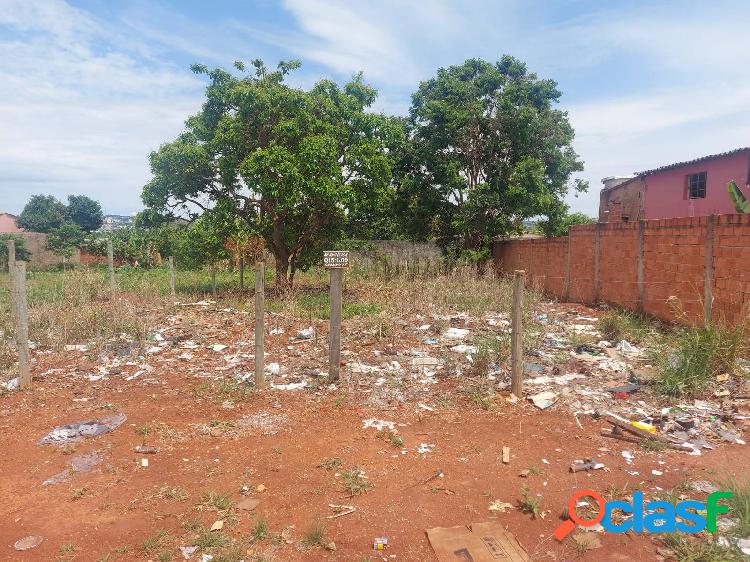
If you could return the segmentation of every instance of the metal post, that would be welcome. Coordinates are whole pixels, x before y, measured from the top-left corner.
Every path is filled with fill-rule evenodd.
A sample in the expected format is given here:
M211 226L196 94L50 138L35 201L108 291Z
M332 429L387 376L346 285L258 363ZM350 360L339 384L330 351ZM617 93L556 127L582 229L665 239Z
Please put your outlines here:
M330 347L329 348L329 366L330 380L335 381L339 380L340 364L341 337L342 301L342 269L333 267L330 271L330 313L329 336Z
M512 368L511 391L517 398L522 398L523 394L523 348L522 344L523 338L522 313L523 307L523 295L525 280L525 271L517 269L514 273L513 294L512 317L511 348L511 364Z
M255 381L257 389L263 389L266 385L264 367L264 263L256 263L255 280Z
M16 292L16 316L17 320L16 333L16 339L18 355L20 389L29 391L32 387L32 380L29 363L28 332L28 317L26 285L26 262L20 261L15 264L13 271L13 275L15 278L14 284Z

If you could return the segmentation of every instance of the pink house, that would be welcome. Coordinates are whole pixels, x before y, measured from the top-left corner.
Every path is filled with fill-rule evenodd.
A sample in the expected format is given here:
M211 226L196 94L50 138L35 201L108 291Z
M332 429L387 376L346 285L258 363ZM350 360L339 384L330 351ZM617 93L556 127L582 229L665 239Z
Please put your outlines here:
M24 231L16 226L16 216L5 212L0 212L0 233L19 233Z
M736 212L727 192L727 183L732 180L750 196L746 188L750 183L750 146L715 155L707 156L690 161L673 164L639 173L632 177L606 178L602 180L605 186L600 193L599 222L624 222L637 220L701 216L713 214L731 214Z

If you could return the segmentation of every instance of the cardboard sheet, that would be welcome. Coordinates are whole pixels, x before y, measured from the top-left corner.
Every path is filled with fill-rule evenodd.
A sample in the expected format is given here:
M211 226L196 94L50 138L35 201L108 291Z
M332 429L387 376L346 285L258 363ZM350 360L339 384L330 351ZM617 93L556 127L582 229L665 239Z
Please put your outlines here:
M514 535L506 531L499 522L493 522L476 523L466 526L443 528L434 528L426 531L430 543L440 562L530 562L529 556L517 540Z

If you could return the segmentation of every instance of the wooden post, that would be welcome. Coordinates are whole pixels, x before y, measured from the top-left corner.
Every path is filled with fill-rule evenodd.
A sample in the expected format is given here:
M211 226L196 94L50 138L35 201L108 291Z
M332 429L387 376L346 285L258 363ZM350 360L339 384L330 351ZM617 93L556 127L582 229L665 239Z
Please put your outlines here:
M15 249L15 240L11 239L7 239L8 257L8 270L9 274L12 274L12 269L15 264L15 258L16 254Z
M511 381L511 393L518 398L523 398L523 329L522 322L523 300L523 295L525 280L525 271L517 269L514 273L512 314L511 351L512 378Z
M599 271L601 262L602 228L602 223L598 222L594 225L594 304L599 304Z
M32 387L32 380L29 363L28 332L28 317L26 285L26 263L22 261L18 261L13 268L14 284L16 295L16 316L17 320L16 331L16 339L18 356L20 389L29 391Z
M211 279L211 284L212 296L215 298L217 295L216 274L216 265L212 263L211 268L211 273L210 271Z
M175 295L175 285L174 262L174 257L170 256L168 261L169 269L169 277L170 293L173 298Z
M240 257L239 262L239 275L240 279L239 282L239 286L241 291L244 290L244 257Z
M716 216L712 214L708 217L707 228L706 251L706 256L704 278L704 320L706 327L712 322L712 306L713 262L714 228Z
M110 292L112 297L114 298L116 290L115 275L114 270L113 251L113 247L111 239L107 239L107 255L109 276Z
M640 220L638 230L637 267L637 309L642 312L644 309L644 237L646 221L644 220Z
M15 284L14 269L16 264L15 242L12 238L7 240L8 256L8 267L10 287L10 314L14 328L16 325L17 300L16 302L17 293Z
M333 267L330 271L330 313L329 336L329 366L330 380L335 381L339 380L340 366L341 336L342 302L342 269Z
M266 385L264 367L264 264L260 262L256 264L255 277L255 376L256 388L263 389Z

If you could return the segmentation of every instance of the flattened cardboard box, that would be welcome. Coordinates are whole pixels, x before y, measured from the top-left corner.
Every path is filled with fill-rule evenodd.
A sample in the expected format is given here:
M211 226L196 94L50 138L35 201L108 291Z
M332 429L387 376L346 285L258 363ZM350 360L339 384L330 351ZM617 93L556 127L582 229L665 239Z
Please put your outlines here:
M468 527L464 526L445 528L433 528L426 531L430 543L440 562L530 562L529 556L514 536L508 532L498 522L475 523Z

